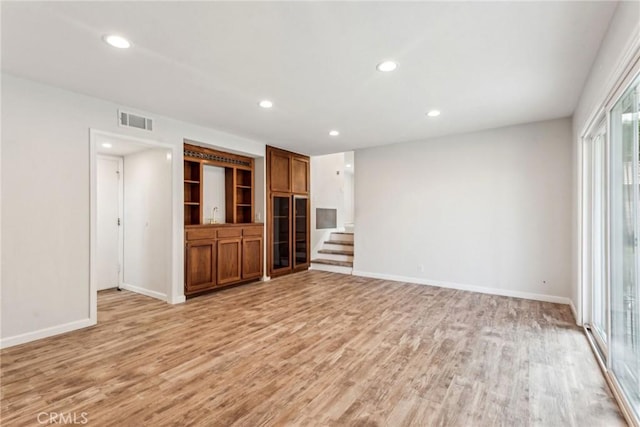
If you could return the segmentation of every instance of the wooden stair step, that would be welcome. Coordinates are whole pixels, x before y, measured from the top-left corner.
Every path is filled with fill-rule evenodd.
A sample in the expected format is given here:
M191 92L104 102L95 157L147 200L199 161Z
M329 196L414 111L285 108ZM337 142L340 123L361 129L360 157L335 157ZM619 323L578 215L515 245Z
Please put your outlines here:
M353 264L352 262L344 261L340 261L325 259L315 259L311 261L313 263L338 266L347 267L353 268Z
M344 255L353 256L355 251L351 250L352 251L344 250L324 249L322 249L317 252L319 253L325 254Z
M329 241L324 241L325 244L333 244L349 246L354 246L354 242L345 241L333 240L327 240Z

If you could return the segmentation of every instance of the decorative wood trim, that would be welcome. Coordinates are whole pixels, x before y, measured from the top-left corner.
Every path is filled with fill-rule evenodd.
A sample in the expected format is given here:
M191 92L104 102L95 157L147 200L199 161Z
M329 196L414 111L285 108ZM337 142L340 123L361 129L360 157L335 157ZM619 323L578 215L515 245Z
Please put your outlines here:
M198 146L184 143L184 149L183 153L185 159L194 159L211 165L225 167L233 166L238 167L243 167L249 169L253 169L254 158L225 152Z

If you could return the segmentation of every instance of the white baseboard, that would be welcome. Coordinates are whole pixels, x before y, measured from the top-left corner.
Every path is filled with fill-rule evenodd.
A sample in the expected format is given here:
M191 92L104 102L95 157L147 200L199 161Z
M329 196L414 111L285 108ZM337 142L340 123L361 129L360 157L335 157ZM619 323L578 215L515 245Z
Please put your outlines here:
M402 282L440 287L445 288L489 294L540 301L570 305L571 301L569 298L557 296L524 292L512 290L486 287L433 280L402 276L391 275L354 270L352 274L357 276L381 279Z
M350 267L337 266L331 265L314 263L312 262L310 266L310 270L322 271L338 273L342 274L351 275L352 273L352 268Z
M577 326L582 326L582 322L578 319L577 311L575 305L574 305L572 300L570 300L569 305L573 316Z
M128 284L123 282L120 287L120 288L147 296L155 298L166 302L167 298L166 294L155 291L150 290L133 285Z
M167 301L171 304L180 304L186 302L186 296L184 295L179 295L181 296L174 297L169 301Z
M22 334L10 337L2 338L0 341L0 348L6 348L26 343L45 338L61 334L95 325L97 323L88 318L67 323Z

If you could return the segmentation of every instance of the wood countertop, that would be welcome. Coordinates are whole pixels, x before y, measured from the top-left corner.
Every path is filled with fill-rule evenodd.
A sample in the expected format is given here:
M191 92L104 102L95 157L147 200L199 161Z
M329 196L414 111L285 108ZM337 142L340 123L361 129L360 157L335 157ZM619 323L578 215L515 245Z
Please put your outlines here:
M199 224L185 225L185 229L211 228L228 228L237 227L260 226L264 226L264 223L253 222L255 223L227 223L205 224Z

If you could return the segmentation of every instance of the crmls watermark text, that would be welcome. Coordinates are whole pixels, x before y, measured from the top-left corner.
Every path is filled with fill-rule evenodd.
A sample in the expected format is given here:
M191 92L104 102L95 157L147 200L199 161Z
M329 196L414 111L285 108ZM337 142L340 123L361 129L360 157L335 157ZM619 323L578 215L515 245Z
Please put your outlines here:
M87 412L40 412L37 416L37 421L39 424L46 425L59 424L72 425L76 424L82 425L87 424L89 420Z

